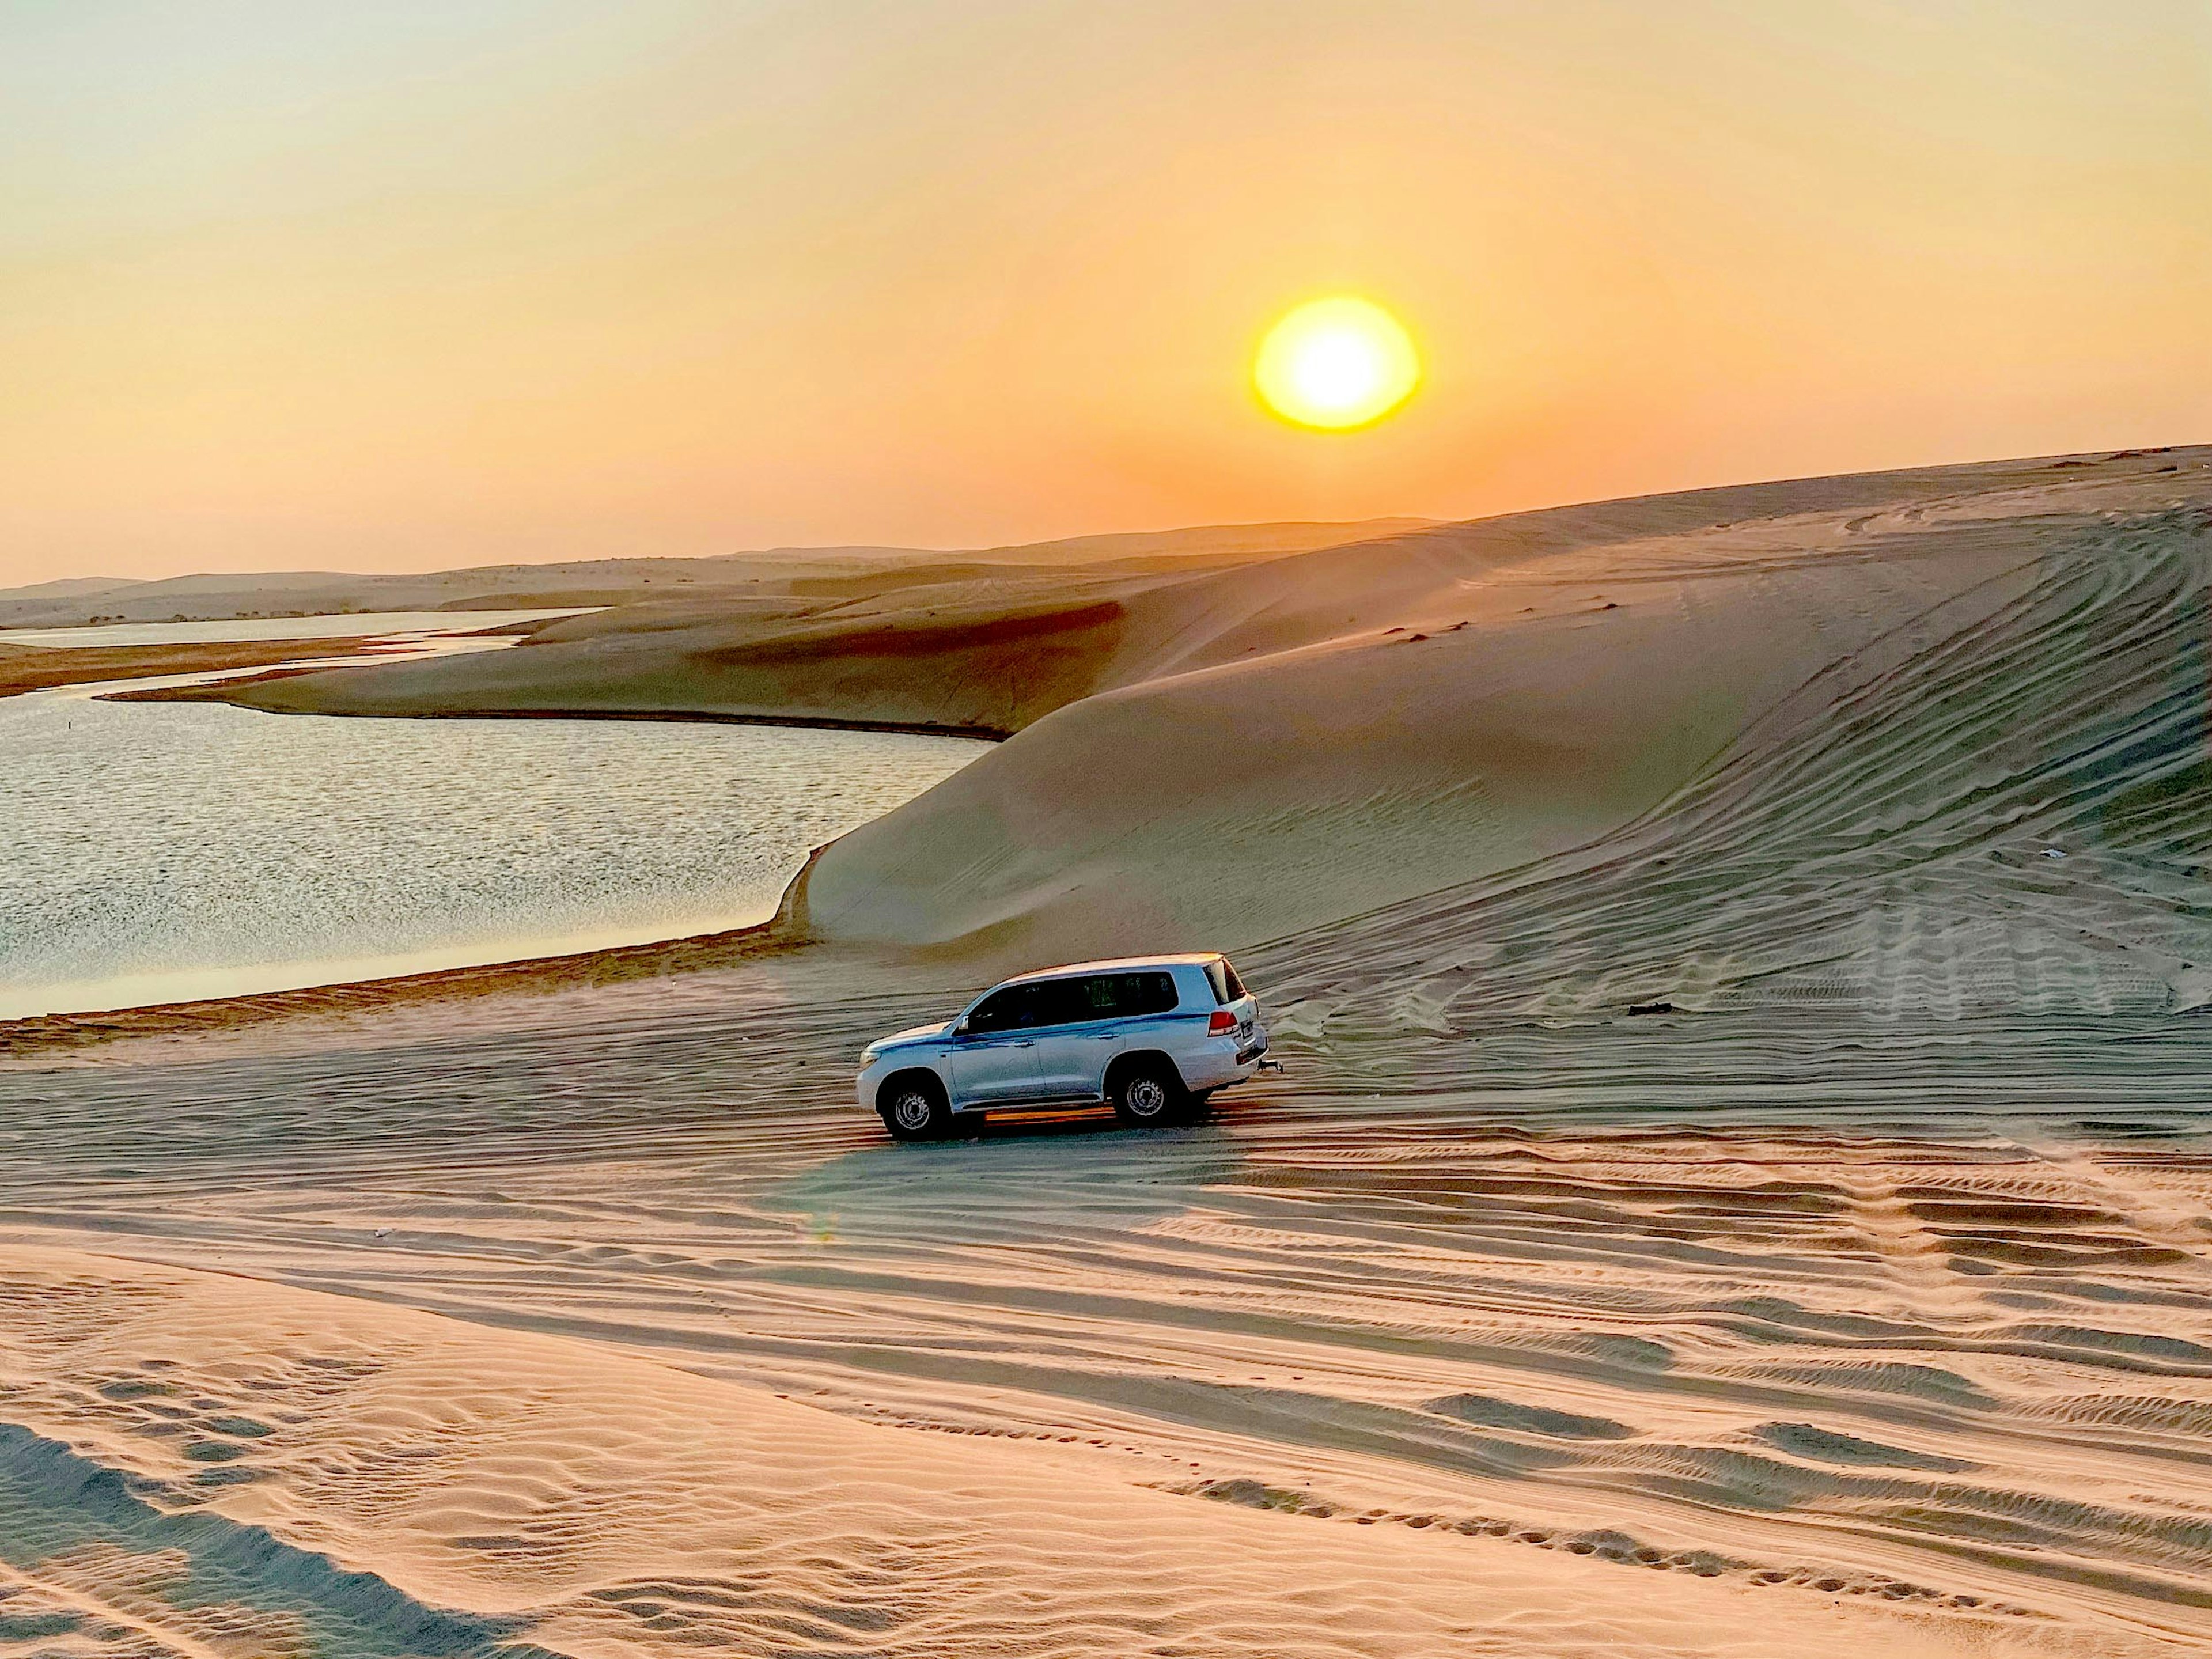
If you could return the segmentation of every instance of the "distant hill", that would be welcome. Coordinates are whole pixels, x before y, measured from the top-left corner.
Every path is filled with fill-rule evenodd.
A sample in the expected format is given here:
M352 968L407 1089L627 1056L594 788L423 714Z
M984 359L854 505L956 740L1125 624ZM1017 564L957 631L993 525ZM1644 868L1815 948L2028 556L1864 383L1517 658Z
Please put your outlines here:
M870 545L777 548L692 558L635 558L487 565L419 574L371 574L317 571L193 574L150 580L78 577L0 591L0 629L54 628L100 621L137 623L299 615L612 605L702 588L726 588L950 561L975 565L1056 565L1127 561L1184 565L1289 554L1336 542L1395 532L1427 521L1388 519L1349 524L1292 523L1212 526L1088 537L984 550L951 550Z
M96 577L60 579L9 590L0 590L0 598L9 599L69 599L106 593L137 585L131 579Z

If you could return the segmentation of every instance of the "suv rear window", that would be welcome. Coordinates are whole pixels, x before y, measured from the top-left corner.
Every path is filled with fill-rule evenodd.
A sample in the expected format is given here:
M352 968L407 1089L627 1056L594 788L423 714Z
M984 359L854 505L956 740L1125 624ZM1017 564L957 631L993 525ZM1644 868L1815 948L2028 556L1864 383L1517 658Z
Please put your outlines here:
M1225 1005L1240 1000L1248 993L1233 967L1224 958L1217 958L1206 965L1206 972L1218 1002Z
M1179 1000L1170 973L1147 970L1089 975L1079 980L1060 981L1073 1006L1063 1018L1073 1020L1096 1020L1147 1015L1173 1011Z

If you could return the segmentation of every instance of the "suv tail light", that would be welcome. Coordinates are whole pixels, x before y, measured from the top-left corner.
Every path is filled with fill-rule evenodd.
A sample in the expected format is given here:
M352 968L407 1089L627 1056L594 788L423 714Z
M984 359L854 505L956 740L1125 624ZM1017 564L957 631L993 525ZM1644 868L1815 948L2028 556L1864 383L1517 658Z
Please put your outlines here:
M1231 1035L1236 1030L1238 1022L1234 1012L1225 1008L1214 1010L1210 1016L1208 1031L1209 1036Z

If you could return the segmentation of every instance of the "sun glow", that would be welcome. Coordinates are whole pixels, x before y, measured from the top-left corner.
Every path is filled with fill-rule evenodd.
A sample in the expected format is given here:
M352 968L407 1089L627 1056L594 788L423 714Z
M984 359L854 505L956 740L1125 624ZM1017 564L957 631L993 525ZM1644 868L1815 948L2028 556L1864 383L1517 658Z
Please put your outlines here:
M1401 405L1419 385L1422 368L1412 337L1390 313L1368 300L1339 295L1307 303L1289 313L1270 330L1260 346L1253 373L1256 390L1267 408L1296 424L1324 430L1347 431L1372 424Z

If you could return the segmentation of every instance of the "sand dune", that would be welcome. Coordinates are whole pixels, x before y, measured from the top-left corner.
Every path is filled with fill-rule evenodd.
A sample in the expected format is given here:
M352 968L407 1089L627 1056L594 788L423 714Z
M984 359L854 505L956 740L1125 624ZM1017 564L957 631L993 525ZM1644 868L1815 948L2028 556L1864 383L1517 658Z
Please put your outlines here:
M1177 607L1174 627L1127 629L1148 646L1131 683L1060 710L921 799L830 848L809 876L806 916L817 936L975 951L990 962L1298 934L1394 903L1330 961L1382 945L1402 966L1406 921L1437 908L1435 973L1468 973L1511 950L1470 907L1531 895L1519 994L1694 1000L1828 958L1835 995L1911 997L1960 954L1996 965L2009 953L2047 994L2196 1000L2212 940L2171 905L2205 844L2203 638L2212 465L2195 451L2077 465L1986 467L1717 492L1465 526L1194 579L1149 602ZM2056 877L2034 860L2053 836L2082 855L2068 883L2119 935L2093 948L2071 943L2087 918L2032 898Z
M1699 1012L1757 1004L1898 1012L2183 1011L2212 1001L2212 931L2202 902L2212 848L2212 766L2206 678L2212 514L2191 505L2068 530L2033 561L1932 603L1869 645L1838 657L1746 724L1721 752L1656 807L1560 854L1385 907L1280 953L1288 980L1318 994L1385 994L1374 963L1381 952L1399 968L1388 997L1426 1004L1432 1023L1657 1002Z

